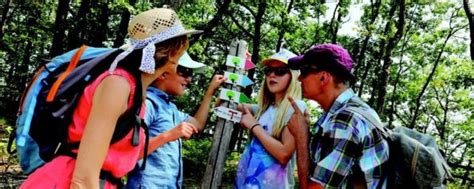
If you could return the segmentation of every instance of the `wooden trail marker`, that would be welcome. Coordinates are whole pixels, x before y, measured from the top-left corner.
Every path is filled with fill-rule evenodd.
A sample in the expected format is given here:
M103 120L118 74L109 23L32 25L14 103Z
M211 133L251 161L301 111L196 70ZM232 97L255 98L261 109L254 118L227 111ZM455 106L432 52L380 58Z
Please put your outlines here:
M237 102L245 101L249 99L240 90L239 86L249 85L247 80L243 76L239 74L239 71L251 69L256 66L251 61L247 60L246 54L248 45L244 40L239 40L231 43L229 55L228 55L226 60L227 70L226 74L234 74L228 77L228 81L232 79L232 84L227 84L227 89L222 89L220 92L226 94L223 99L222 107L219 107L214 110L216 114L219 118L215 130L213 138L213 142L209 156L201 188L204 189L215 189L220 188L222 178L224 170L225 160L227 155L227 151L230 141L232 132L234 128L234 122L240 122L241 115L240 112L236 111L237 106Z

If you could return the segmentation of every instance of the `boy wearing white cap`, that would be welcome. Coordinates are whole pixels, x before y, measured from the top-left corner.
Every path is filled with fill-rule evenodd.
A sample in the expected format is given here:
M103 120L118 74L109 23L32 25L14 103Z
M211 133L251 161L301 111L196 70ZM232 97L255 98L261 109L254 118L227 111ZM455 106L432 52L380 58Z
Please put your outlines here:
M193 134L203 130L207 119L210 106L211 99L216 90L225 82L226 78L221 75L215 75L208 88L195 115L191 116L183 112L179 111L174 103L170 102L170 96L182 96L192 79L193 72L198 72L203 70L205 65L191 59L186 52L179 60L179 64L176 73L170 72L163 73L147 90L145 122L148 126L150 130L150 135L156 142L150 141L150 144L157 144L158 149L149 155L146 162L146 169L143 170L138 166L129 174L127 188L182 188L183 175L181 151L182 151L182 142L180 138L189 139ZM141 165L140 161L137 165Z

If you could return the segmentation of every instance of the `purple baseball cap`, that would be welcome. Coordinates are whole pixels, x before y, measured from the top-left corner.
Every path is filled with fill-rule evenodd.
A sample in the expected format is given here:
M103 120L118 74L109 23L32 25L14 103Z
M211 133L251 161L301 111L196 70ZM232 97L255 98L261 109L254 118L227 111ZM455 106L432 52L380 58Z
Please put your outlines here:
M340 46L335 44L321 44L319 45L314 45L307 51L302 55L289 59L289 67L292 69L299 69L303 66L308 65L312 65L318 69L326 71L345 78L352 79L354 78L352 71L353 65L353 61L350 55L347 50Z

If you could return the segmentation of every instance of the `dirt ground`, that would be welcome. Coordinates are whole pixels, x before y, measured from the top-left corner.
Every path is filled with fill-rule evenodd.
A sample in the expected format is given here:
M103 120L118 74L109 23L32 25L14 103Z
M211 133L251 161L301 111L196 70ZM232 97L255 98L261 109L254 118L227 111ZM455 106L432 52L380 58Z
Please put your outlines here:
M2 165L0 165L0 171L1 169L0 176L0 189L8 189L19 188L20 184L27 178L27 176L21 173L19 165L9 165L6 163L2 163Z

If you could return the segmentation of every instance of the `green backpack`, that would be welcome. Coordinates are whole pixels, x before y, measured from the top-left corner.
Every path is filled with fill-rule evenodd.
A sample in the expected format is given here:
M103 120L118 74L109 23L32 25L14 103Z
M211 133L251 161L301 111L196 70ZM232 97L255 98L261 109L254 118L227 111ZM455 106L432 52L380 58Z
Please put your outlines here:
M440 152L435 140L430 136L405 127L397 127L390 129L384 127L380 119L367 113L362 109L355 107L348 107L346 110L356 113L364 117L380 131L389 144L389 159L385 166L385 172L388 179L387 188L426 188L445 187L444 184L447 179L451 179L450 169L446 161Z

